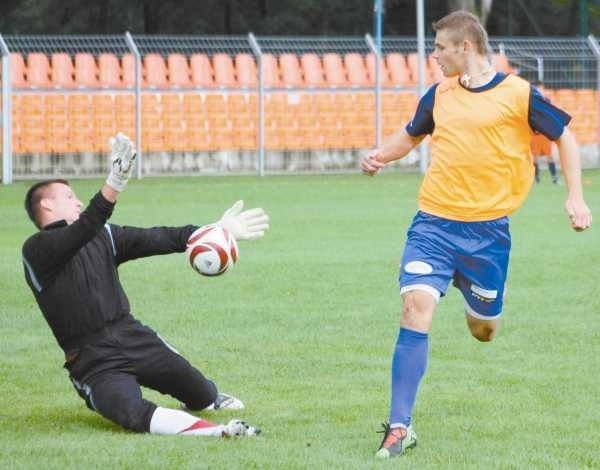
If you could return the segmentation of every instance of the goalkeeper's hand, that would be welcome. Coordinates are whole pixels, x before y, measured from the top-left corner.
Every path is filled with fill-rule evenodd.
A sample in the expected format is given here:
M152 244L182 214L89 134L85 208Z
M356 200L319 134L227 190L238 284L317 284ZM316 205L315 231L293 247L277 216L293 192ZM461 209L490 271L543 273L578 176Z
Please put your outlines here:
M258 208L242 211L244 204L243 200L239 200L229 209L225 211L222 218L216 223L230 232L236 240L254 240L262 237L269 228L269 217L262 208Z
M119 192L123 191L131 174L136 155L135 149L130 139L122 133L120 131L115 137L111 137L109 141L111 148L110 156L111 162L111 170L106 181L106 183L116 191Z

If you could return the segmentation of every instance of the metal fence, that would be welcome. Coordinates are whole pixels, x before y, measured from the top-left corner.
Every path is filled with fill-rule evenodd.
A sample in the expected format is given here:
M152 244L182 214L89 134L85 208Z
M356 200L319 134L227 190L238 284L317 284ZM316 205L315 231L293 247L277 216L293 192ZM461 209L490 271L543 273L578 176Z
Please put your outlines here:
M416 38L384 37L380 56L371 37L341 37L167 36L126 35L115 36L0 36L2 59L2 116L3 182L54 175L73 177L101 176L107 171L107 138L119 130L135 138L139 153L137 177L145 175L331 172L356 171L361 152L375 145L410 120L418 99L419 59ZM572 127L579 140L585 166L600 166L600 93L600 49L594 37L569 39L545 38L491 38L490 43L496 68L517 73L527 80L541 80L548 96L574 116ZM431 56L433 39L426 40L424 82L429 85L442 77ZM419 170L419 155L415 151L391 168ZM381 58L378 78L377 57Z

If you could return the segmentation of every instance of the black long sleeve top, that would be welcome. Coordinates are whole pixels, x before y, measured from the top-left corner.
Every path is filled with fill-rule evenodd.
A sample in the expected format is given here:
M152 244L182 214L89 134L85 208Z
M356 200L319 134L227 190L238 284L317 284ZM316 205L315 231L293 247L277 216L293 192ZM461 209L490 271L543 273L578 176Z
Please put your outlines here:
M89 205L80 215L79 219L69 225L63 220L46 226L39 232L26 239L22 251L26 279L45 318L61 348L66 352L81 344L86 336L99 330L108 323L130 314L130 305L119 279L117 268L121 263L141 257L185 251L187 240L197 226L141 228L114 225L106 223L112 213L114 205L105 199L99 191L91 200Z

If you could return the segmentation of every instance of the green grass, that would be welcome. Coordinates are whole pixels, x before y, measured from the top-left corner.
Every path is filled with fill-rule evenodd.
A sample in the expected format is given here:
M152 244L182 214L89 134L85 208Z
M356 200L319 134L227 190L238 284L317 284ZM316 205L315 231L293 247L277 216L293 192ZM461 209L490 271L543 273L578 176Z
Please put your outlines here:
M355 175L338 176L173 178L134 180L123 194L112 219L115 223L144 226L212 222L237 198L243 197L249 206L263 206L271 214L271 230L262 241L240 243L241 259L233 271L215 279L201 278L190 269L181 253L124 264L119 273L136 317L156 330L225 390L245 400L246 411L204 415L222 421L239 416L263 428L264 434L254 440L226 440L138 435L124 431L88 410L72 388L62 367L62 356L25 282L20 257L21 242L34 231L21 206L27 183L0 187L0 468L260 468L389 468L401 465L408 468L600 468L600 322L600 238L597 227L579 235L570 230L563 209L565 191L546 182L534 188L526 206L512 219L513 249L503 329L496 342L480 344L467 333L460 294L452 288L439 307L431 334L429 367L418 398L413 422L420 438L418 448L400 461L378 462L372 458L382 436L375 432L388 413L390 356L397 335L400 304L397 283L397 268L407 229L415 210L419 175L386 174L373 179ZM600 172L587 172L586 196L590 206L600 211ZM88 201L101 182L87 180L72 183L81 200ZM148 390L145 395L164 407L178 406L174 399Z

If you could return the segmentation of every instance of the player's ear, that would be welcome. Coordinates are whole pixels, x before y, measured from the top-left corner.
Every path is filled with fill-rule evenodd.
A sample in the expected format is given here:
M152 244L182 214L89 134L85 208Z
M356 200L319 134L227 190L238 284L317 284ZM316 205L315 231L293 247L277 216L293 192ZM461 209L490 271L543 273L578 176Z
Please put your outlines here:
M40 210L49 211L53 210L52 209L53 203L51 198L47 197L43 197L42 199L41 197L39 204Z

